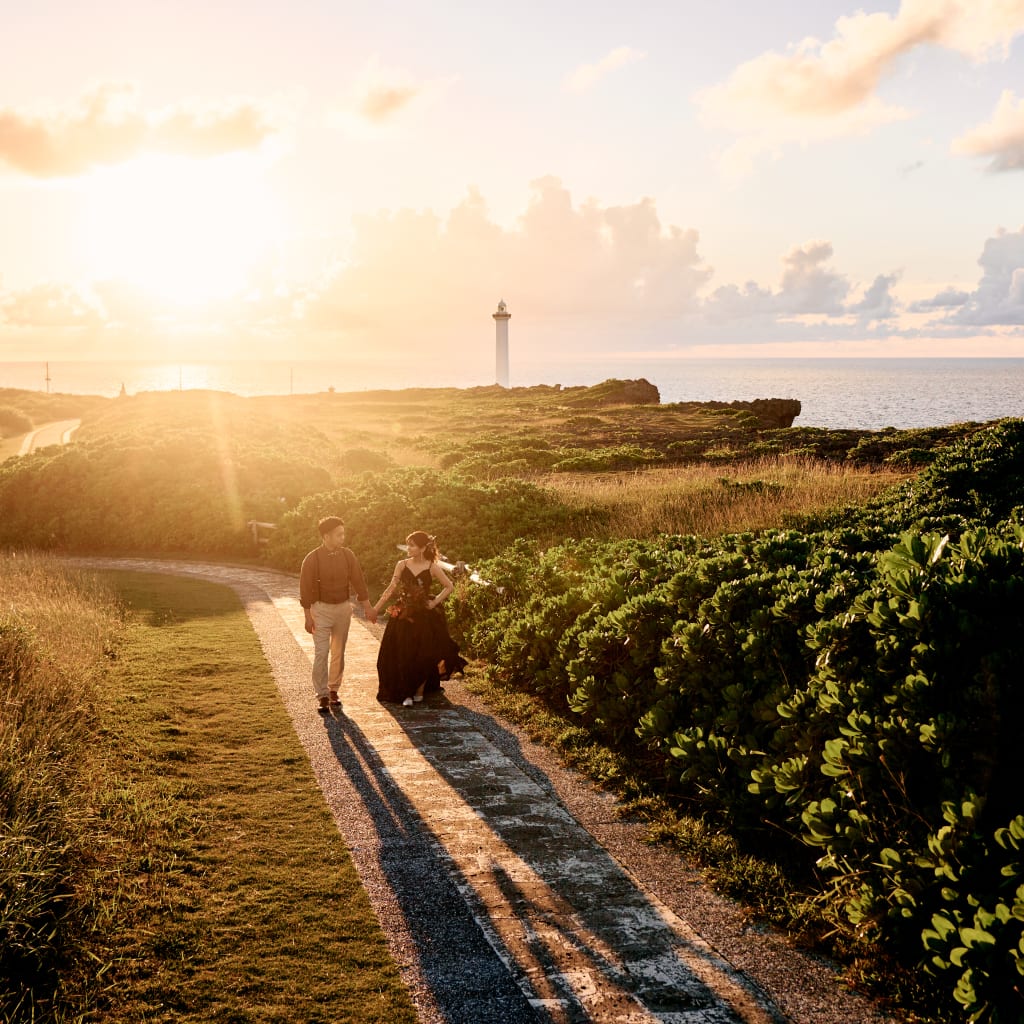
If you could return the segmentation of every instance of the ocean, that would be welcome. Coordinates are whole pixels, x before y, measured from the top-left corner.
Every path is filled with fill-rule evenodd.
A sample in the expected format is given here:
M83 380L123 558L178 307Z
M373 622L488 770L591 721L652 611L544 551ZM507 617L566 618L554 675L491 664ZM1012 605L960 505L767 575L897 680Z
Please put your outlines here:
M646 359L629 361L592 359L585 362L512 367L512 386L539 384L590 385L611 378L645 378L658 387L662 402L794 398L802 403L796 426L868 429L923 427L1024 415L1024 359ZM99 361L93 362L0 362L0 387L80 394L117 395L123 386L130 395L142 390L213 389L245 396L320 392L332 387L339 391L417 387L469 387L493 383L487 379L454 380L448 366L428 370L348 365L341 362L246 362L172 363Z

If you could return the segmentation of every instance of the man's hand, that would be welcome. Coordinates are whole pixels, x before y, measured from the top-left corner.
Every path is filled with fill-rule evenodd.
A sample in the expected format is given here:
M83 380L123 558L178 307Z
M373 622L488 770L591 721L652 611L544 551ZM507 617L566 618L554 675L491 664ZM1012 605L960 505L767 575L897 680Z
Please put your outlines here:
M311 612L307 609L305 612L305 630L312 635L315 631L315 624Z

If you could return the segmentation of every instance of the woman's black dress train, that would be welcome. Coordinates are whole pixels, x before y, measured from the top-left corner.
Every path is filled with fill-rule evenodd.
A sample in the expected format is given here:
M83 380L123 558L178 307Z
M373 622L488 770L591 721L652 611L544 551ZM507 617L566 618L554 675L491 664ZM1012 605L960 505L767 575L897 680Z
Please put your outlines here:
M401 589L398 602L389 609L389 617L380 646L377 662L379 685L377 701L399 703L412 696L422 683L424 697L441 689L440 683L463 670L467 662L459 653L459 648L448 632L445 616L441 606L432 610L427 608L432 580L429 567L416 575L407 566L403 566L399 581Z

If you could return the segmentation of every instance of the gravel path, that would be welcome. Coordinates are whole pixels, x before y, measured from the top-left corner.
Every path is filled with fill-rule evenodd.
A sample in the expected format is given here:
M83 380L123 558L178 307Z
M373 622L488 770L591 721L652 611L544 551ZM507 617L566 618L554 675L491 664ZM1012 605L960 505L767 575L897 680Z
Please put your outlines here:
M514 1024L537 1021L690 1024L884 1024L890 1019L840 987L829 965L792 949L778 935L753 928L737 905L714 895L677 854L643 843L643 827L618 818L614 799L561 765L551 753L492 716L484 704L456 681L446 684L445 693L409 710L375 701L378 629L354 618L347 653L340 714L318 715L309 678L312 641L304 629L295 576L263 570L195 563L134 559L77 559L76 565L195 576L228 585L239 594L262 645L286 707L425 1024Z

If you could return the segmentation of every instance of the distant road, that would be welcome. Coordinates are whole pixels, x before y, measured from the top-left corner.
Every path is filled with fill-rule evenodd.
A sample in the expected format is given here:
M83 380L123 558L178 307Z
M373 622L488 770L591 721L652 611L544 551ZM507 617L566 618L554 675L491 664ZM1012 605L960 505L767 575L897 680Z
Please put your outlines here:
M18 455L26 455L39 448L57 444L68 444L74 431L81 425L81 419L70 419L47 423L32 431L24 437L20 450Z

